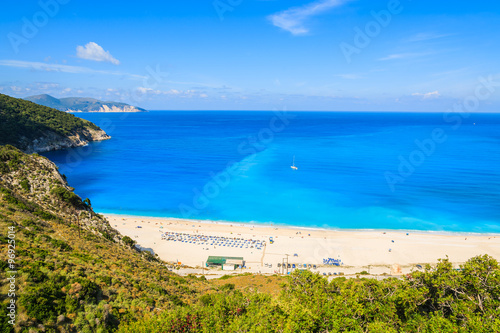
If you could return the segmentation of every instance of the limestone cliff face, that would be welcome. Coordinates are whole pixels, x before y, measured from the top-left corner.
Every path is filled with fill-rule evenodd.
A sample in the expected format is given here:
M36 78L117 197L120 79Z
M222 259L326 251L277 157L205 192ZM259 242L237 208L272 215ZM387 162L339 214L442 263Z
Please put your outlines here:
M30 155L24 154L15 148L7 146L0 146L0 188L5 188L11 191L15 195L39 206L45 211L62 218L65 222L77 224L95 233L106 233L118 240L122 237L115 230L111 228L107 220L94 212L90 206L82 204L81 197L76 196L64 177L59 172L58 168L53 162L42 156L34 154ZM77 199L77 204L74 202L66 202L53 191L56 187L74 195ZM80 217L79 221L75 218Z
M24 142L25 149L22 150L27 153L35 153L78 147L84 146L93 141L101 141L110 139L111 137L102 130L96 130L89 128L85 128L67 137L63 136L51 131L44 134L45 135L30 142Z
M143 112L146 110L138 108L134 106L126 105L119 106L113 105L102 105L100 108L87 111L77 110L67 110L67 112L119 112Z
M25 196L31 200L38 203L44 204L43 198L48 195L52 185L57 184L69 190L71 189L67 184L65 179L60 174L56 165L45 157L32 155L26 155L22 157L24 163L6 173L0 173L0 184L11 189L22 190L21 183L22 179L29 179L29 191L24 191ZM7 149L0 146L0 150L5 150Z

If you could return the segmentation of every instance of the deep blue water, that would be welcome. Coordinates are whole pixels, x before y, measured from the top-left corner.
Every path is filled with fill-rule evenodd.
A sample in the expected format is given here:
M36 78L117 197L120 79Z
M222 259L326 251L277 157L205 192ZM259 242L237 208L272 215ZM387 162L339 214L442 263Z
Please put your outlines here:
M80 196L91 198L95 210L105 213L283 224L296 226L353 229L391 229L480 232L500 232L500 114L474 114L467 118L434 113L289 112L279 117L274 112L157 111L146 113L116 114L83 113L78 116L96 123L112 136L111 140L93 143L85 147L43 154L56 163ZM294 155L298 170L291 170Z

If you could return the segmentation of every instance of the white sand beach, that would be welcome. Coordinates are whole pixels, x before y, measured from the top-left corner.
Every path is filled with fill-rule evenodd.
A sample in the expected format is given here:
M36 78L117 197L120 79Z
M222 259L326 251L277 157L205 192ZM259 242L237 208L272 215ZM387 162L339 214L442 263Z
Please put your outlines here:
M221 223L206 221L114 215L108 215L111 226L135 240L140 247L151 249L163 260L169 262L178 262L197 269L190 271L199 272L209 256L220 256L243 257L246 263L246 268L237 272L247 272L273 274L282 270L276 265L288 257L289 264L318 265L316 271L329 274L341 273L348 275L366 271L373 275L389 274L394 275L404 274L417 269L415 265L434 264L440 258L449 258L456 266L477 255L488 254L500 261L500 235L456 234L445 234L407 231L350 231L320 230L235 223ZM162 240L161 236L164 232L186 234L185 238L194 239L206 236L231 238L233 243L216 241L190 243L170 240ZM330 258L342 261L342 266L323 265L324 260ZM246 245L253 243L241 241L249 239L266 243L260 249ZM229 274L213 269L205 273L212 274ZM234 238L238 239L238 246L234 245ZM272 236L274 243L269 243Z

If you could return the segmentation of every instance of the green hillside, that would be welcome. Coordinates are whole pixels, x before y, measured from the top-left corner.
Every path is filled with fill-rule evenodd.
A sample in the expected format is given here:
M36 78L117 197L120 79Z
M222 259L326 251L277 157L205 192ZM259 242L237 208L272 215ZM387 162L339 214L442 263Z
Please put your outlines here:
M17 310L15 331L74 332L114 332L119 324L134 321L155 313L194 303L198 296L210 289L209 285L195 278L183 278L171 272L149 252L140 253L126 244L133 243L130 239L122 238L103 217L94 213L88 203L79 198L59 175L55 166L45 158L37 155L27 155L10 146L0 147L0 223L2 251L0 257L0 267L2 274L0 285L0 332L10 332L7 315L8 284L4 276L9 269L7 245L9 240L7 230L11 227L15 234L15 268L18 272L16 280Z
M487 256L471 258L458 272L448 260L443 260L435 267L428 266L423 272L415 272L402 279L390 278L380 281L372 279L347 279L343 277L334 279L330 282L325 278L309 271L296 271L288 278L279 296L274 298L268 294L248 293L233 291L220 292L200 296L198 302L192 306L177 308L147 319L121 326L119 333L138 332L158 333L165 332L337 332L500 332L500 268L495 260Z
M25 150L34 140L46 137L66 138L77 135L83 137L92 142L91 133L95 132L104 133L99 127L88 121L78 118L73 115L27 101L0 94L0 145L10 144Z

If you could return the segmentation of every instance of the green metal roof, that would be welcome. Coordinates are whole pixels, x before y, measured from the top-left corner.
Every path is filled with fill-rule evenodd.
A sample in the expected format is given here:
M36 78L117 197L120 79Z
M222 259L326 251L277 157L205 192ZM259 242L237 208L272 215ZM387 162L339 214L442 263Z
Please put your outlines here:
M226 263L226 260L243 260L243 257L236 257L218 256L209 256L206 262L208 264L206 265L217 264L222 265Z

